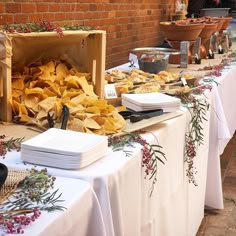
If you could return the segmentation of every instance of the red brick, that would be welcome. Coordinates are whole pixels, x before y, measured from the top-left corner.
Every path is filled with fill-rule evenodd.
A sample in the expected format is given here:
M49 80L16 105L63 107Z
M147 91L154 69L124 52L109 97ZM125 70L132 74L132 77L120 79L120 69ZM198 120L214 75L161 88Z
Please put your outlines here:
M9 24L13 24L14 22L14 15L13 14L9 14L5 15L4 14L0 16L0 25Z
M25 2L29 2L29 0L15 0L15 2L21 2L19 3Z
M36 11L39 12L48 12L49 10L49 4L45 3L38 3L40 4L36 4Z
M6 7L5 5L6 9L6 13L20 13L21 11L21 4L11 3L6 3Z
M46 15L42 13L38 13L36 14L30 14L29 17L29 22L40 22L38 21L44 19L44 15Z
M5 4L1 3L0 4L0 13L5 13Z
M60 12L66 12L73 11L74 7L74 5L72 4L60 4Z
M107 34L107 45L114 47L120 53L115 53L111 50L107 50L107 55L112 62L106 62L110 65L114 65L123 61L127 61L128 49L135 46L148 46L157 45L162 40L163 34L160 34L160 31L158 23L161 20L167 20L174 9L174 0L167 0L164 2L160 0L133 0L129 2L126 0L96 0L92 1L84 0L57 0L8 0L5 6L2 2L4 0L0 0L0 10L1 16L8 12L14 13L13 21L26 21L27 19L23 13L28 13L28 22L37 21L40 19L50 19L51 21L55 21L61 24L68 23L78 23L93 26L98 29L106 30L110 34Z
M76 7L76 11L88 11L89 9L89 4L77 4Z
M90 4L89 6L89 10L92 11L96 11L97 9L97 5L95 4Z
M55 16L55 21L63 21L68 20L66 17L65 13L56 13Z
M55 13L47 13L45 14L44 14L42 19L45 20L49 21L54 22L56 21L55 17Z
M49 12L60 12L60 8L61 10L60 5L61 4L55 3L51 3L53 4L49 4Z
M14 18L14 23L20 24L21 23L25 23L29 22L29 15L27 14L16 14Z
M21 9L22 7L21 12L24 13L32 13L36 12L36 4L32 3L31 5L31 3L27 4L29 3L24 3L23 5L22 3Z

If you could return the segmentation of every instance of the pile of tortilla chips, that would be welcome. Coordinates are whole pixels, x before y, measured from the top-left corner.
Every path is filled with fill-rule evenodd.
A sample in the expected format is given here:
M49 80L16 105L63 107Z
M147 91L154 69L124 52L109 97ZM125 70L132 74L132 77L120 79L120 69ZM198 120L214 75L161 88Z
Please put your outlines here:
M67 128L76 131L106 135L121 132L125 125L125 120L119 114L115 107L108 104L106 100L99 99L94 92L93 85L90 84L91 78L90 73L82 73L75 67L63 60L52 60L50 61L40 62L34 63L28 66L22 66L18 65L13 68L12 73L12 100L13 120L20 123L30 124L34 124L41 128L45 129L49 128L48 119L48 115L53 118L55 124L54 127L60 126L62 115L62 108L65 104L69 109L70 113Z

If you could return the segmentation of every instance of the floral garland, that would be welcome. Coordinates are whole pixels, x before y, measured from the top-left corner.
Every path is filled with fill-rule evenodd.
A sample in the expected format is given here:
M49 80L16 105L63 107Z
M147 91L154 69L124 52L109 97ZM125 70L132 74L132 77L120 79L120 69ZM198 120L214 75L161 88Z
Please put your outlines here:
M214 78L221 76L221 71L227 67L232 60L229 58L224 58L219 65L209 66L205 66L198 71L211 70L210 72L205 75L209 76L203 79L204 84L199 85L195 88L193 88L190 94L186 96L182 95L181 98L182 105L188 109L191 115L191 119L189 125L189 131L185 135L185 151L184 155L185 159L184 159L187 164L186 175L190 183L192 183L197 187L197 183L194 175L197 173L196 167L194 165L194 159L196 156L198 147L204 143L204 135L202 132L203 129L202 124L205 119L206 122L206 114L210 107L210 105L207 101L202 98L196 97L196 95L201 95L207 90L212 90L212 84L215 83L216 85L220 85Z
M24 228L33 222L40 217L42 211L46 211L63 210L66 208L57 204L64 200L60 200L61 194L58 194L58 189L51 193L49 190L54 188L54 183L56 178L48 175L46 169L39 171L32 169L30 171L30 175L25 178L19 185L15 192L11 196L8 200L1 204L0 209L0 227L8 234L24 234Z
M0 155L1 157L2 155L3 159L8 151L12 151L14 150L18 152L19 152L21 148L21 144L24 139L25 138L12 138L8 140L4 140L6 137L6 135L0 135Z
M196 156L198 147L204 143L204 138L203 129L202 125L203 121L207 121L206 116L206 114L209 109L210 105L206 100L194 97L195 96L189 96L182 100L183 105L188 109L191 115L191 119L189 125L189 130L186 132L185 137L185 147L184 160L187 164L186 175L188 177L189 183L193 183L197 187L197 183L195 179L195 174L197 173L196 168L194 165L194 159Z
M157 180L157 173L158 161L164 164L163 158L166 160L165 154L161 151L162 147L156 144L149 144L146 140L142 138L139 132L132 133L125 133L120 136L108 136L108 145L115 151L123 150L128 157L132 152L125 149L127 147L134 147L133 143L137 143L142 145L142 165L145 169L145 177L152 181L151 195L153 191L155 184ZM21 147L21 143L25 138L12 138L9 140L4 140L6 136L1 134L0 139L0 155L4 158L7 152L15 150L16 151L20 151Z
M89 26L84 25L72 24L66 24L62 27L59 27L56 23L49 21L45 20L41 20L38 22L29 23L21 24L11 24L13 25L8 24L4 25L3 30L4 31L8 33L22 33L41 32L52 32L54 31L58 33L59 37L63 37L63 30L80 30L85 31L94 30L94 28Z
M58 27L57 24L49 21L44 20L40 20L39 22L28 23L24 24L16 24L10 25L8 24L4 25L3 30L4 31L8 33L23 33L40 32L50 32L54 31L58 33L59 37L63 37L63 32L62 28Z
M148 143L145 139L141 137L140 132L135 132L133 133L124 133L123 135L117 136L109 136L108 140L108 144L111 148L112 146L113 151L123 151L126 155L127 156L132 155L130 151L126 150L126 147L134 147L134 143L139 143L142 147L141 152L142 150L142 167L145 168L145 178L147 178L152 181L152 185L150 193L150 197L151 196L154 189L154 186L157 180L157 172L158 162L165 164L163 160L163 159L167 160L165 154L161 151L162 147L160 145Z

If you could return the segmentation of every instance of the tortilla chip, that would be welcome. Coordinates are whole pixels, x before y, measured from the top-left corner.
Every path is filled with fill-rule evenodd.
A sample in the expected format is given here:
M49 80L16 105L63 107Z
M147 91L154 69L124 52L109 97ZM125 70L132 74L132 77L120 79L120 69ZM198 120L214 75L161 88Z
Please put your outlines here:
M24 123L28 122L32 119L28 116L29 115L23 114L19 116L14 116L14 120L15 122Z
M125 122L122 116L117 116L118 113L114 106L108 104L106 100L99 99L95 93L92 85L87 82L91 79L91 74L81 72L74 66L61 60L54 60L52 61L48 61L46 64L42 61L38 61L26 67L21 67L20 71L13 72L12 85L12 106L13 112L16 121L29 123L29 119L34 119L40 127L48 128L47 116L49 112L55 122L54 127L60 128L62 112L62 106L66 105L69 109L70 114L67 128L70 129L82 132L94 133L103 135L117 133L123 127Z
M74 117L80 119L82 121L87 117L85 113L79 112L78 112L74 114ZM73 115L73 114L72 113L72 115Z
M81 102L80 100L80 104L86 107L93 106L94 106L94 105L98 99L95 97L86 96Z
M77 104L81 104L82 101L86 98L86 94L83 93L77 96L72 98L71 101L72 101Z
M99 108L95 106L93 106L85 108L85 112L89 113L100 114L100 109Z
M54 106L56 101L56 97L49 97L45 99L40 102L38 103L40 104L38 104L40 108L44 110L45 112L49 112Z
M116 129L114 128L113 123L111 119L105 119L105 122L103 126L105 130L106 134L112 134L116 133Z
M100 116L95 116L97 115L93 116L93 119L101 126L103 126L105 122L105 118Z
M41 109L41 111L40 109L36 116L37 121L38 120L41 120L47 118L47 114L48 114L46 111Z
M73 98L81 94L81 91L80 90L74 91L69 91L65 90L62 95L63 99L65 97Z
M26 96L25 95L24 102L26 107L30 108L34 108L41 100L41 95L30 94Z
M20 76L16 78L12 78L12 89L14 89L23 90L24 88L24 77L20 75Z
M55 72L55 65L53 61L51 61L46 64L38 67L40 70L39 74L38 72L38 77L41 79L46 80L55 81L56 77L54 76L53 76Z
M85 93L86 94L90 96L97 97L97 96L94 92L93 86L88 84L87 80L86 79L84 75L83 77L79 77L79 81L78 79L79 85L80 85L82 89Z
M49 88L47 87L46 86L43 90L43 94L49 96L49 97L56 96L57 96L57 94Z
M57 65L56 68L56 79L57 81L61 81L64 80L68 73L68 69L66 65L62 63L61 63Z
M39 94L39 95L43 94L43 89L38 87L34 87L36 88L29 88L31 89L25 88L24 93L26 94L24 95L35 94L33 95Z
M23 91L19 90L12 90L12 99L20 103L22 99L21 98L23 95Z
M112 122L115 129L119 131L120 130L121 130L125 127L126 123L126 122L120 114L114 111L113 111L111 115L108 119Z
M91 118L86 118L83 122L85 127L91 129L100 129L101 127L96 121Z
M69 129L80 132L84 132L84 126L83 121L82 121L79 119L75 118L73 119L70 121L69 121L67 126L68 128Z
M72 76L70 75L66 77L65 80L67 82L66 84L68 89L73 88L79 89L81 88L78 82L78 77L76 76Z

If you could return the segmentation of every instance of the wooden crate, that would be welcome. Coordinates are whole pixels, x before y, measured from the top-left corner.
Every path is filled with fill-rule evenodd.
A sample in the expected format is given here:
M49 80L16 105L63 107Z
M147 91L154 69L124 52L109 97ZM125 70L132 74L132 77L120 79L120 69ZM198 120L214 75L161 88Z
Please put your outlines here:
M56 59L63 58L67 59L83 69L83 71L91 73L94 86L95 92L100 98L104 98L104 84L105 62L106 38L106 31L93 30L95 31L64 31L64 37L60 38L56 32L27 33L23 34L7 34L3 32L0 32L0 120L5 121L12 121L11 98L12 89L11 84L11 75L13 66L16 64L22 63L26 65L40 59Z

